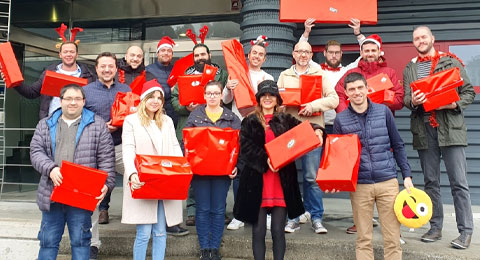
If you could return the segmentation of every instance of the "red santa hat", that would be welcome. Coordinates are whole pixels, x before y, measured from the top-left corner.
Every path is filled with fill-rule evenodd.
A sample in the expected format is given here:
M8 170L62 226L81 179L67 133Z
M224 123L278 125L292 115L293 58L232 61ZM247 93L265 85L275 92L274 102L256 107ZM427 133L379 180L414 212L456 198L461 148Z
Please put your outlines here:
M142 100L149 94L155 91L160 91L162 95L163 96L164 96L164 92L161 85L160 84L156 79L154 79L144 83L143 86L140 98Z
M164 36L159 42L157 45L157 53L161 48L165 47L170 48L172 49L175 45L176 46L175 42L168 36Z
M381 37L377 34L373 34L367 37L362 41L361 46L362 46L366 43L373 43L377 45L380 51L380 55L383 56L384 54L383 50L382 49L382 41Z

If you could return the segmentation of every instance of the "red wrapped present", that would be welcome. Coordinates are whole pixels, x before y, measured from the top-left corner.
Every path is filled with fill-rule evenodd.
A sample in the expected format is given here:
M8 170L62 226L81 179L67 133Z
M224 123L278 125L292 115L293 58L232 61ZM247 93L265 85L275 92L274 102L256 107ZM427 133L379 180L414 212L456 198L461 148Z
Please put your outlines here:
M303 104L309 103L317 99L323 98L322 97L322 76L318 75L301 75L300 77L300 81L301 103L300 110L303 109L304 105ZM319 110L318 112L316 112L312 113L312 116L318 116L322 114Z
M307 120L265 144L266 151L270 159L271 164L275 169L279 169L316 148L320 145L320 141L308 120Z
M176 61L174 65L167 81L167 84L171 87L175 86L175 84L177 84L178 77L184 75L186 70L190 67L194 65L193 52Z
M230 175L236 164L239 150L239 130L235 130L228 128L224 129L213 127L192 127L183 129L183 135L185 150L185 156L191 165L193 173L197 175Z
M8 88L14 87L20 85L24 80L23 76L20 69L12 47L10 42L0 44L0 63L2 72L4 76L4 80L7 87Z
M394 104L394 96L395 92L389 89L394 87L388 75L384 73L379 74L374 76L368 79L367 78L368 92L368 96L372 102L381 104L386 103Z
M113 126L122 127L126 116L135 113L140 102L140 96L134 93L130 92L118 92L112 105L111 110L111 125Z
M205 64L204 70L202 74L202 77L199 85L206 86L206 84L214 79L218 70L218 68L210 65L209 64Z
M109 174L104 171L76 164L66 161L62 161L62 166L60 170L63 178L61 186L54 186L50 199L53 201L71 206L91 211L94 211L99 201L95 198L101 195L101 191Z
M137 154L135 160L135 165L138 172L139 180L145 183L141 188L132 191L132 197L136 199L150 199L173 200L185 200L187 197L191 179L193 175L190 165L185 157L164 156L146 155L141 155Z
M463 85L463 80L461 77L460 71L458 67L454 67L431 75L431 76L412 82L409 86L412 88L412 92L419 90L426 95L427 101L423 105L426 112L430 111L442 106L449 104L456 101L460 100L459 96L455 88Z
M299 107L301 104L301 98L300 89L296 88L286 88L282 89L279 89L280 96L282 97L283 105L288 106L292 106Z
M229 75L229 79L237 79L239 82L237 86L233 89L235 103L238 109L256 106L256 101L255 94L253 88L251 84L249 71L244 52L242 44L235 39L232 40L224 41L221 43L227 70Z
M360 20L362 24L377 24L377 0L343 0L329 1L307 0L280 0L280 11L279 18L281 22L289 22L302 23L309 18L315 18L317 23L336 23L349 24L351 18L356 18Z
M322 159L317 175L316 181L322 190L334 190L355 192L356 188L361 152L361 142L356 134L339 135L331 134L327 136L327 137L324 147Z
M204 86L200 84L202 79L202 75L185 75L178 77L179 99L179 103L183 106L187 106L191 103L203 104L207 102L204 97Z
M143 84L146 83L146 74L145 69L140 75L136 77L130 85L130 87L133 93L138 94L136 95L141 96L142 88L143 88Z
M59 97L61 89L65 86L71 84L76 84L80 86L84 86L84 85L88 84L88 79L71 76L62 74L52 71L46 71L41 90L41 94L55 97Z

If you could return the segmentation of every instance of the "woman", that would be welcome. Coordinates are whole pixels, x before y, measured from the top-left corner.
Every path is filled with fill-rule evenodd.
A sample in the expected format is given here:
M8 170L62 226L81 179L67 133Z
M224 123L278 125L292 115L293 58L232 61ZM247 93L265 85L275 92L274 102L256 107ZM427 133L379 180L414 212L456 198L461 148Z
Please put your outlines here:
M175 135L175 131L172 119L163 113L164 98L162 88L156 80L152 80L145 83L142 90L141 101L135 114L130 115L125 118L122 137L123 159L125 170L123 182L123 194L122 223L129 224L136 224L136 235L133 252L135 260L145 259L148 243L151 235L153 235L152 252L152 260L159 260L164 259L166 246L166 225L173 226L182 222L182 202L178 200L154 200L132 199L130 185L132 190L141 188L144 183L140 182L134 162L136 154L174 156L183 156Z
M205 260L209 259L216 260L221 259L219 249L224 230L226 197L229 189L231 180L236 176L236 167L230 176L204 176L194 175L192 185L196 202L196 226L201 252L200 260ZM241 121L233 112L221 106L222 84L216 81L211 81L205 87L205 95L206 105L202 105L197 108L189 115L185 127L214 127L240 129Z
M259 84L256 96L257 104L256 111L243 120L240 135L240 152L237 165L240 176L240 182L234 208L234 215L236 219L252 224L252 241L253 255L256 260L265 259L266 214L271 213L271 231L273 243L273 255L275 260L280 260L284 258L286 244L284 230L285 221L287 216L292 219L305 213L297 179L297 172L294 161L280 169L274 169L271 165L264 146L268 142L302 122L288 114L279 113L278 109L282 104L282 99L279 94L278 87L274 81L266 80ZM312 124L318 137L323 141L321 126Z

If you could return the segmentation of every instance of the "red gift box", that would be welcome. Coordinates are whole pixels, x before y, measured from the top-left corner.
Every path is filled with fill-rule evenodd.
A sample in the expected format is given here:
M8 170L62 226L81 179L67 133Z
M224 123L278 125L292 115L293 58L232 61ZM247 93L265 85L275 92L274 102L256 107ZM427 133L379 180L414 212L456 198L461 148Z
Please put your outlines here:
M318 75L301 75L300 78L300 86L301 100L301 104L304 104L309 103L315 100L322 98L322 76ZM316 112L312 113L312 116L318 116L322 114L319 110L318 112ZM304 105L301 105L300 109L303 109Z
M8 88L19 86L24 80L23 76L20 69L12 47L10 42L5 42L7 43L0 44L0 59L1 69L4 76L4 80L7 87Z
M309 18L315 18L317 23L336 23L349 24L351 18L356 18L360 20L362 24L377 24L377 0L341 0L329 1L307 0L280 0L280 11L279 18L281 22L289 22L302 23Z
M461 77L460 71L458 67L454 67L431 75L431 76L412 82L409 86L412 88L412 92L419 90L426 95L427 101L423 105L426 112L433 110L437 108L451 103L460 100L460 98L455 88L463 85L463 80Z
M300 89L296 88L286 88L282 89L279 89L280 96L282 97L282 101L283 101L282 105L288 106L292 106L299 107L301 104L301 98Z
M320 145L320 141L314 130L308 120L307 120L265 144L266 151L270 159L270 162L274 169L279 169L316 148Z
M372 102L380 104L387 103L394 104L394 98L395 92L389 89L394 87L388 75L384 73L379 74L374 76L368 79L367 78L368 92L368 96Z
M52 71L46 71L41 90L41 94L55 97L59 97L61 89L65 86L71 84L76 84L80 86L84 86L84 85L88 84L88 79L71 76L62 74Z
M111 125L119 127L123 126L124 121L126 116L135 113L140 102L140 96L134 93L130 92L118 92L112 105L111 110Z
M228 128L224 129L213 127L192 127L183 129L183 135L185 150L185 156L191 165L193 173L197 175L230 175L236 164L239 150L239 130L235 130Z
M232 40L224 41L221 43L225 61L226 67L229 75L229 79L236 79L239 81L237 86L233 89L235 103L238 109L255 106L256 102L255 94L253 88L251 84L249 71L244 52L242 44L235 39Z
M177 84L178 77L184 75L186 70L190 67L194 65L193 52L176 61L174 65L167 81L167 84L171 87L175 86L175 84Z
M316 182L323 191L328 190L334 190L354 192L356 189L361 151L361 144L357 134L352 134L340 135L330 134L327 137L324 147L322 159L317 175Z
M216 74L218 70L218 68L210 65L209 64L205 64L204 66L204 70L202 74L202 77L199 85L206 86L207 83L213 80L214 80Z
M141 96L141 93L143 88L143 84L146 83L146 73L144 70L140 75L135 78L130 85L130 87L133 93L138 94L136 95Z
M136 199L148 199L171 200L183 200L187 199L188 191L193 174L190 165L185 157L164 156L146 155L141 155L137 154L135 160L135 165L138 172L139 180L145 183L140 189L136 189L132 191L132 197Z
M76 164L66 161L62 161L62 166L60 170L63 178L61 186L54 186L50 199L53 201L71 206L91 211L94 211L99 201L95 198L101 195L101 190L105 184L108 174L104 171Z
M202 75L185 75L178 77L179 99L179 103L183 106L187 106L191 103L203 104L207 102L204 97L204 86L200 84L202 79Z

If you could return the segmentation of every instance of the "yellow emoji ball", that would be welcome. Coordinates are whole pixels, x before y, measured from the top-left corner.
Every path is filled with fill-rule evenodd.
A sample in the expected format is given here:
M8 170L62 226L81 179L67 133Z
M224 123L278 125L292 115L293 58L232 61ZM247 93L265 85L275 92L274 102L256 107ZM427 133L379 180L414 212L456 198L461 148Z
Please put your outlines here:
M427 223L430 219L432 215L432 203L430 197L422 190L415 188L410 188L411 193L409 195L406 189L402 190L397 196L395 200L394 206L394 210L396 215L399 222L407 227L414 228L418 228L422 226Z

